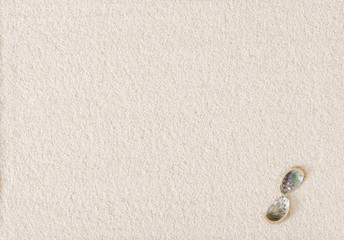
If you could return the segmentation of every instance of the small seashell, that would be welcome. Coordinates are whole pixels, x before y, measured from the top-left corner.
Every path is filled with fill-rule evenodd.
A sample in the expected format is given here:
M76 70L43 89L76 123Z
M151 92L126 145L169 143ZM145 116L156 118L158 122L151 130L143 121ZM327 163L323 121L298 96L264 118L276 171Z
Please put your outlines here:
M278 222L282 220L282 219L286 217L289 211L290 203L288 198L284 196L281 196L270 206L266 214L266 217L269 221L274 222Z
M280 184L280 189L283 194L288 194L298 188L299 186L302 182L304 178L304 171L300 168L294 168L286 174L283 180L281 186Z

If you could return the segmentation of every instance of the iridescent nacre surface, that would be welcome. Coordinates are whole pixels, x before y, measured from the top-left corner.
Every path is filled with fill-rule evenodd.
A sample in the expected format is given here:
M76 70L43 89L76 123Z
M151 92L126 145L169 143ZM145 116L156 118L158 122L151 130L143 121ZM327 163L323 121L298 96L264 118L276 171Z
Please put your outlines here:
M301 169L297 168L296 168L287 173L282 182L280 189L283 194L287 194L295 190L302 182L304 178L304 173Z
M282 196L278 198L269 208L266 215L267 219L273 222L276 222L280 220L286 216L289 210L290 204L288 197Z

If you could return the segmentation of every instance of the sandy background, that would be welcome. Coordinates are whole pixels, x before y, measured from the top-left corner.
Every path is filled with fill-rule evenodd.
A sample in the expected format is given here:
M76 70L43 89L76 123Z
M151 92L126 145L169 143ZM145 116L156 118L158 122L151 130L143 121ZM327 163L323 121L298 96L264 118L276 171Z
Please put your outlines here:
M344 239L344 169L343 165L344 147L344 1L213 1L209 0L105 1L22 1L2 0L1 5L1 107L0 111L1 203L1 239L310 239ZM295 165L303 166L307 175L306 181L291 197L291 216L280 225L270 225L264 222L263 215L272 201L279 196L279 187L284 171Z

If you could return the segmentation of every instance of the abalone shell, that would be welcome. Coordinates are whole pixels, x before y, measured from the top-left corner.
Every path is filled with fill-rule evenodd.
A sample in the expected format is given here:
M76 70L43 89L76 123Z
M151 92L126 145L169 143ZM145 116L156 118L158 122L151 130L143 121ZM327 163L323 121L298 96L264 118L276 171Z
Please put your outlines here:
M288 194L298 188L299 186L302 182L304 178L304 172L302 169L298 168L295 168L288 172L283 179L280 189L283 194Z
M270 206L266 214L266 218L270 221L273 222L277 222L281 220L285 217L286 217L289 211L290 203L288 198L284 196L281 196Z

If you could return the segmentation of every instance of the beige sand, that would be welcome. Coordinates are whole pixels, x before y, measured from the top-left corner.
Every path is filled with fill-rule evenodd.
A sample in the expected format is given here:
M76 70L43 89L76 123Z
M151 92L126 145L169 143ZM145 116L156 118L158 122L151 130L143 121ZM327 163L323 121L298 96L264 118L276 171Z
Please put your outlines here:
M1 4L1 124L0 128L1 184L1 239L256 239L344 239L344 169L343 165L344 147L344 1L243 1L183 0L130 1L4 0ZM291 197L290 217L280 225L269 225L262 219L267 208L279 195L279 184L285 171L295 165L302 165L307 175L305 182Z

